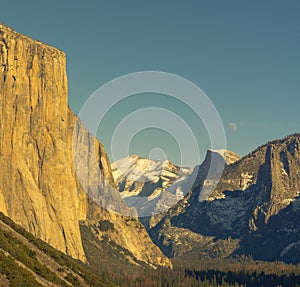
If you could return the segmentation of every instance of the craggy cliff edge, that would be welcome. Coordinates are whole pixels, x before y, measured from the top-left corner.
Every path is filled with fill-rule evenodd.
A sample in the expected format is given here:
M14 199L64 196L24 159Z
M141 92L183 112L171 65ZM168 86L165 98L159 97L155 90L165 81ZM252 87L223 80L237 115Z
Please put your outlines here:
M117 217L106 211L101 213L101 208L91 202L78 180L75 171L72 151L74 126L77 133L75 141L82 149L83 155L94 153L102 172L97 175L95 171L87 170L87 184L92 183L99 190L109 183L109 188L105 189L110 198L118 202L121 209L127 208L114 188L115 184L112 175L109 162L102 145L91 135L87 131L68 107L68 95L65 54L59 50L19 34L6 26L0 24L0 145L0 210L34 235L44 240L54 247L82 261L86 260L80 233L79 221L97 220L103 217L110 220ZM110 234L110 238L130 251L137 259L152 265L170 265L168 260L152 242L138 221L134 219L130 219L132 227L125 235L122 226L126 224L122 216L119 216L119 229ZM79 158L78 167L84 169L85 161L89 161L89 156Z

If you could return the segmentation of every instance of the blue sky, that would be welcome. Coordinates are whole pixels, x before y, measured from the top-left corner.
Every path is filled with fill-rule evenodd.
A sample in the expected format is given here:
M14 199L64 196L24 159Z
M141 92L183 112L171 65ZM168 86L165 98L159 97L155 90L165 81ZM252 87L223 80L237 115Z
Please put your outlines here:
M0 21L18 31L63 50L67 55L67 68L69 83L69 104L77 114L84 103L95 90L107 82L125 74L147 70L154 70L172 73L182 76L198 85L212 101L219 113L224 124L227 140L227 147L241 155L246 154L265 142L299 131L300 87L300 0L259 0L155 1L32 1L2 1L0 13ZM104 120L98 135L111 157L110 144L112 134L118 122L132 110L153 105L168 108L182 117L194 131L200 144L202 157L210 144L208 134L203 125L189 108L159 95L144 94L132 97L114 107ZM170 159L178 163L180 159L179 147L172 136L155 129L145 129L134 138L129 148L129 152L147 156L152 148L162 148Z

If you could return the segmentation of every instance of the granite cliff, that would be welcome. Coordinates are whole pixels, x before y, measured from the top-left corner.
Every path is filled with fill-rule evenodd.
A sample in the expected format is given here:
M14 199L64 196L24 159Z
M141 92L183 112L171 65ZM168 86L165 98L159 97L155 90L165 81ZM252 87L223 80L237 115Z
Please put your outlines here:
M65 54L58 50L25 37L4 26L0 26L1 66L0 91L1 102L0 119L0 159L1 171L0 178L1 204L0 209L17 223L24 227L36 236L44 240L56 248L84 261L85 259L78 224L78 219L76 183L71 168L68 142L69 114L67 93L66 60Z
M248 155L237 161L225 166L224 170L214 192L204 197L200 195L207 185L206 172L199 168L199 174L197 183L186 197L170 210L163 220L151 231L152 237L161 247L168 256L179 256L189 253L188 257L224 257L243 254L250 255L256 259L265 260L280 260L296 263L300 261L300 242L299 233L300 227L298 219L300 212L300 178L299 174L300 166L300 134L295 134L280 140L276 140L260 147Z
M163 265L170 266L168 259L163 256L158 248L154 245L143 227L135 218L120 216L106 210L113 203L120 211L128 215L129 211L116 189L109 162L103 147L94 136L89 133L68 106L68 93L65 54L59 50L24 36L3 25L0 25L0 167L0 211L37 237L45 241L55 248L83 261L86 261L79 224L81 222L91 227L100 238L104 232L108 241L125 248L131 255L130 260L141 261L153 266ZM98 225L92 225L101 220L113 221L116 227L111 232L100 230ZM81 175L86 175L84 181L77 178L76 169L81 169ZM74 145L78 151L73 155ZM131 227L127 229L128 221Z

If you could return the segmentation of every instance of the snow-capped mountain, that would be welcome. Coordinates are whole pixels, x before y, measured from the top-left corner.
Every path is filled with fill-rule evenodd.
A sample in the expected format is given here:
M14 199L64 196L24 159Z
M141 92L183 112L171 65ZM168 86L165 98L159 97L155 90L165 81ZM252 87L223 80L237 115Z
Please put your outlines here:
M204 162L199 168L197 183L184 199L169 210L167 214L150 232L152 238L168 256L186 255L198 257L225 257L237 254L245 254L261 260L281 260L295 263L300 262L300 134L295 134L284 139L274 141L262 146L243 158L226 166L215 189L205 196L201 196L213 177L208 179Z
M154 227L157 223L169 209L186 196L193 186L197 186L198 182L202 180L203 177L207 177L206 187L203 191L202 197L208 196L212 183L218 179L221 175L224 167L240 159L241 158L232 151L224 150L208 150L205 159L201 165L194 168L181 168L173 164L169 161L156 161L139 157L134 155L118 160L111 165L113 176L117 184L122 197L130 208L135 208L141 221L148 228Z
M168 209L174 205L186 195L193 185L193 177L195 180L195 175L192 168L181 168L176 166L166 159L166 161L152 160L138 157L137 155L133 155L126 158L121 159L111 164L113 176L118 186L120 194L130 208L135 208L142 222L147 223L151 226L155 225L154 217L158 219L160 214L165 213Z

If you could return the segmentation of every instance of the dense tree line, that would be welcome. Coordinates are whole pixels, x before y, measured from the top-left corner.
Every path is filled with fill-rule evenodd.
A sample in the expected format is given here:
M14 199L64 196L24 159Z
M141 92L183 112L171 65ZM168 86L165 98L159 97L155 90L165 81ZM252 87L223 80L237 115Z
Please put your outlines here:
M203 261L203 271L199 265L197 269L186 269L182 267L175 266L173 270L160 268L161 269L153 270L146 269L127 272L114 272L114 270L107 270L101 275L105 278L112 281L118 286L139 287L183 287L187 286L191 287L196 286L217 287L215 286L230 287L257 287L261 286L274 287L297 287L300 283L300 266L289 265L279 262L258 262L251 259L244 259L242 261L238 259L222 260L208 260L209 262ZM215 265L219 265L214 269L208 270L206 265Z
M206 271L186 270L185 274L189 277L194 278L198 281L212 283L216 286L227 286L225 285L234 286L237 284L240 286L244 285L248 287L266 286L271 287L281 286L290 287L295 287L299 286L300 279L300 275L290 274L286 275L266 274L262 271L261 273L253 272L255 273L239 272L234 272L230 271L226 272L216 271L217 270Z
M218 286L229 287L247 287L255 286L281 287L279 286L289 287L300 286L300 265L285 264L281 262L268 262L256 261L249 257L243 256L234 258L224 259L193 258L186 255L173 260L174 267L173 270L164 268L151 269L144 266L135 268L133 264L121 265L119 269L108 261L105 263L87 265L75 260L51 247L44 242L36 238L22 228L13 223L11 220L0 213L0 219L26 238L37 247L52 258L64 268L72 270L83 278L86 285L96 287L104 286L141 287L192 287L197 286L214 287ZM9 280L11 286L39 286L29 272L19 266L12 258L16 259L21 262L42 277L50 281L54 282L59 286L65 286L67 282L64 282L46 266L42 265L39 261L35 252L31 250L8 232L0 229L0 247L4 252L0 251L0 285L2 280ZM64 279L74 286L82 286L81 282L69 272ZM7 252L10 256L4 253Z

